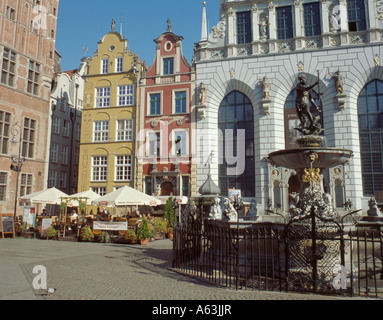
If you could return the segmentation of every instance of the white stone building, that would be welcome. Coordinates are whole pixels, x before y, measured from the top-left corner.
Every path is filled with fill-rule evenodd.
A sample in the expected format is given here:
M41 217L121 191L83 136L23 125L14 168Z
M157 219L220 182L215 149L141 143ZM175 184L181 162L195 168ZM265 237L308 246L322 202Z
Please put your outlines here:
M87 62L84 58L80 65L77 69L66 71L56 73L51 94L51 126L48 183L49 188L54 187L70 195L71 194L77 193L79 154L81 131L81 124L83 103L84 81L82 77L84 74Z
M240 188L247 202L256 199L259 213L270 207L287 209L289 205L289 194L298 187L293 171L272 166L268 160L268 154L274 151L293 147L295 113L293 93L300 73L306 74L308 85L316 82L319 74L320 86L313 89L317 94L322 94L324 134L326 138L326 146L351 149L355 155L347 166L330 169L325 175L325 188L333 197L334 205L339 211L349 198L356 209L367 209L367 200L383 190L383 166L382 161L383 139L383 69L380 60L383 55L383 1L367 0L290 0L272 1L252 0L234 1L220 0L220 21L207 33L206 9L204 5L201 40L196 44L194 59L196 66L198 87L203 83L207 88L206 102L200 104L197 128L208 134L201 135L196 151L200 159L198 170L198 187L205 181L209 170L203 163L214 150L211 172L214 180L220 187L222 195L226 195L228 188ZM246 139L240 138L238 142L245 140L246 156L245 173L232 176L225 173L227 165L239 159L225 157L224 144L219 142L219 129L246 129ZM337 87L338 71L341 86ZM263 85L264 79L268 82L268 86Z

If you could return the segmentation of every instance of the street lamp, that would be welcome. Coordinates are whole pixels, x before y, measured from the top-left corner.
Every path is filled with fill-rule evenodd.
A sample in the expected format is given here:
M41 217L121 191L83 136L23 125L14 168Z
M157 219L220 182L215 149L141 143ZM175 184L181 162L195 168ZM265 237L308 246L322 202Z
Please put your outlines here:
M14 223L16 223L17 201L18 196L19 178L23 163L27 160L26 159L21 157L22 147L22 136L21 132L22 128L18 122L17 122L11 127L11 131L13 136L11 143L15 145L15 144L19 143L19 148L18 157L13 157L11 158L12 162L10 168L13 171L17 172L16 185L14 205ZM18 142L16 138L18 134L19 136L19 140Z

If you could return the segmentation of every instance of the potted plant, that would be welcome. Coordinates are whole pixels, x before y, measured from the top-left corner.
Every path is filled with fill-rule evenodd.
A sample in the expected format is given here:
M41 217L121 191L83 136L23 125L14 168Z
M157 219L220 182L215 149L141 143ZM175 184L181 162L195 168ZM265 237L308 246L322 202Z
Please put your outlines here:
M131 229L129 230L128 231L125 236L125 239L129 241L129 243L134 244L136 243L137 239L137 235L135 231Z
M56 237L57 233L57 230L52 226L50 226L46 232L47 238L47 239L51 239Z
M89 226L85 226L87 227L82 228L80 234L80 240L85 242L89 242L93 241L94 237L94 235L92 231Z
M157 236L159 239L163 239L164 238L166 233L167 225L164 219L160 218L157 218L155 221L155 227L157 235Z
M99 236L98 238L100 243L109 243L110 241L110 236L108 232L106 231L102 231Z
M144 217L143 218L138 229L137 236L138 240L139 240L141 245L147 245L149 241L152 236L152 232L150 228L150 224L148 220Z

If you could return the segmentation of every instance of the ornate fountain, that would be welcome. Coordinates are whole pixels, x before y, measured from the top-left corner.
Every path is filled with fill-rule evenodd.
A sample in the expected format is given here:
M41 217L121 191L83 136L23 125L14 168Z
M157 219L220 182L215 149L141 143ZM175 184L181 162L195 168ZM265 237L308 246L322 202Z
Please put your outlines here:
M317 105L312 97L312 89L319 84L319 81L309 86L306 83L306 78L304 74L298 76L299 83L296 88L297 97L295 104L297 114L300 120L300 126L294 130L301 132L301 137L296 140L298 148L278 151L269 154L269 158L272 164L278 166L295 170L301 185L299 194L291 194L292 201L290 212L292 219L301 219L312 215L326 219L333 219L335 214L333 208L331 195L324 192L322 170L344 164L349 161L353 154L351 150L336 148L330 148L325 146L325 138L322 134L324 130L321 126L320 122L321 114L321 108ZM311 105L316 109L315 113L311 112Z

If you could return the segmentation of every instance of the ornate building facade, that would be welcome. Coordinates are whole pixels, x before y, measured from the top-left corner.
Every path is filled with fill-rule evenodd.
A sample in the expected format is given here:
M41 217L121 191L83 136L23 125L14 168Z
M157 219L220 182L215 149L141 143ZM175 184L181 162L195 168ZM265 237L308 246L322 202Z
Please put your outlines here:
M136 151L139 113L137 106L138 100L138 85L142 72L145 67L137 55L132 52L127 45L127 39L122 37L120 33L115 31L115 22L113 21L111 31L102 38L98 45L98 49L87 65L84 77L84 96L81 133L78 192L85 191L91 189L102 196L126 185L136 187L136 177L137 155Z
M52 109L51 122L51 136L49 162L48 183L49 188L54 187L69 195L77 193L78 173L80 142L83 101L84 81L82 77L84 74L87 62L84 58L78 69L70 70L56 73L55 76L51 96L51 105Z
M194 57L197 73L197 83L207 89L206 103L199 108L198 130L205 130L204 141L197 147L197 151L205 160L213 150L211 169L212 177L221 190L222 195L227 195L229 188L240 189L244 198L249 202L256 199L260 213L270 208L288 210L291 195L299 185L294 171L275 167L268 161L268 154L274 151L295 147L297 117L294 109L295 91L299 74L306 74L308 85L320 80L319 85L313 89L315 97L322 106L323 123L326 146L350 149L355 154L351 162L344 166L333 168L324 173L326 191L331 194L334 207L340 210L349 198L357 209L366 208L368 199L383 190L382 128L383 104L383 70L380 60L383 54L383 9L380 1L368 0L328 0L234 1L220 0L220 21L212 28L210 34L206 29L206 10L204 6L201 40L196 44ZM198 186L202 185L209 171L201 160L198 164Z
M59 1L55 0L28 1L14 0L8 0L0 2L0 58L1 62L0 95L0 213L13 213L17 203L17 214L22 214L22 203L18 204L17 197L43 190L47 187L48 173L49 144L50 128L50 95L55 54L55 44L57 17Z
M167 197L171 195L176 196L188 196L197 194L196 185L196 164L192 155L192 146L196 143L194 134L195 126L195 71L183 55L182 50L182 37L173 33L170 20L168 20L168 30L153 41L156 43L156 53L154 62L150 68L143 77L140 87L140 115L140 151L139 155L140 159L137 177L138 181L138 189L150 195Z

